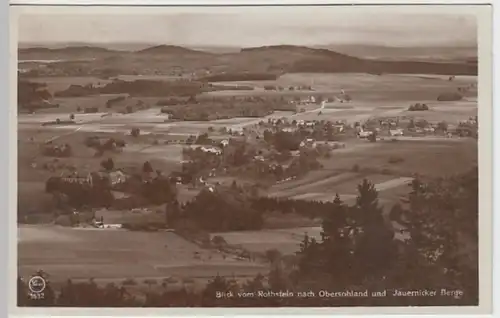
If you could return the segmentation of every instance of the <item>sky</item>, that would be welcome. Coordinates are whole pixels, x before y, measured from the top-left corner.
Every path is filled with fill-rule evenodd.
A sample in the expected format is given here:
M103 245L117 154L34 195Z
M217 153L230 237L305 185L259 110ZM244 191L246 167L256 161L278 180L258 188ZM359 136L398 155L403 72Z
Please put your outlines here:
M475 45L477 36L476 25L476 17L465 10L454 11L449 8L443 9L411 6L388 9L382 6L372 7L345 7L269 7L237 8L153 8L153 10L121 10L117 9L104 11L69 10L56 11L44 10L25 12L19 15L18 26L18 41L23 42L49 43L60 42L117 43L149 43L194 46L227 46L248 47L285 44L298 45L367 44L393 46L438 46Z

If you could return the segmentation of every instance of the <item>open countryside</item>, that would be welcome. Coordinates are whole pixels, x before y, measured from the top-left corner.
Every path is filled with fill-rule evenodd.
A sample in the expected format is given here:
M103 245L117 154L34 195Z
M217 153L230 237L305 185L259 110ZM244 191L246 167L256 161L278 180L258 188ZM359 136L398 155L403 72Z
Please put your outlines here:
M432 249L450 227L461 233L459 246L472 246L467 252L452 250L442 255L461 262L468 274L477 270L473 225L478 214L460 214L465 206L478 210L473 193L477 186L478 142L478 106L477 57L443 53L438 62L407 57L395 58L396 49L387 60L346 55L329 50L289 45L262 46L229 53L213 53L172 45L160 45L136 51L116 51L93 46L46 49L20 47L18 78L18 273L23 282L36 273L43 273L64 305L75 306L63 297L69 282L85 285L90 280L97 288L127 288L126 306L167 306L160 296L179 292L205 295L201 306L234 306L205 293L212 286L250 286L258 280L260 288L330 288L318 275L334 267L352 278L356 269L368 275L350 285L339 277L330 279L344 287L375 283L381 276L390 287L388 272L418 277L397 261L423 257L406 246L425 248L426 253L443 253ZM438 300L445 305L474 304L476 287L439 273L444 265L438 259L421 266L452 286L470 289L467 298ZM339 242L352 238L351 253L339 251L317 252L335 240ZM342 260L352 254L355 260L328 263L324 254ZM422 221L434 224L431 230L419 228L417 210ZM432 305L431 300L408 300L412 305ZM426 241L416 234L418 230L433 232ZM297 304L278 301L263 306L293 306ZM348 262L375 267L357 269ZM445 203L457 199L463 204L450 206ZM310 303L319 306L336 306L332 303ZM329 265L318 270L313 267L324 262ZM168 306L189 306L179 301ZM416 209L417 201L428 209ZM455 211L459 217L449 218Z

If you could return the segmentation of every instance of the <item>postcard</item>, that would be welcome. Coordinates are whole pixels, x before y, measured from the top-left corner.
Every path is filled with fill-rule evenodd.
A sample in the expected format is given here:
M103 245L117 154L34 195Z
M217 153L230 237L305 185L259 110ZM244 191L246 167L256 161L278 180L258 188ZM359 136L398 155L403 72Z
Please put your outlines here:
M491 311L492 241L492 116L491 6L485 5L360 5L216 6L11 6L11 124L15 141L11 182L17 197L12 204L12 283L18 287L11 300L16 313L81 315L95 313L116 315L150 313L262 313L289 312L316 313L487 313Z

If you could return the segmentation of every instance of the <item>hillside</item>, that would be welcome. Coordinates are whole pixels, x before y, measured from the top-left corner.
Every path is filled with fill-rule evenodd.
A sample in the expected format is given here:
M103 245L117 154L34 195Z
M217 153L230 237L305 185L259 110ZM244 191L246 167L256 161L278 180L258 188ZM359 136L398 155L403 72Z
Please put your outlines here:
M23 48L18 50L18 61L33 60L58 60L89 59L100 58L118 54L123 54L123 52L114 51L99 47L89 46L71 46L73 47L55 48L45 48L41 47L31 48Z
M53 60L64 59L64 61L52 63L51 68L38 74L40 76L70 75L87 76L101 74L98 70L107 69L112 69L114 74L132 75L137 74L147 75L152 74L169 74L181 71L186 74L193 72L209 72L213 75L225 73L269 73L275 75L286 73L308 72L313 73L365 73L378 74L389 73L393 74L404 73L452 75L477 75L477 67L474 63L458 62L450 63L399 59L394 57L387 60L361 58L322 48L314 48L286 45L245 48L237 52L219 54L199 51L172 45L160 45L133 52L114 51L102 48L81 46L56 49L47 49L39 48L19 50L20 60Z
M169 45L161 45L157 46L151 47L134 52L137 54L146 55L152 54L150 55L159 55L182 54L187 54L206 55L210 55L210 53L190 49L179 46Z
M472 57L477 56L477 46L447 47L430 47L426 46L420 47L401 47L380 45L346 44L341 44L337 45L327 45L320 47L333 51L348 55L355 56L361 58L393 61L394 60L420 61L433 62L463 62Z

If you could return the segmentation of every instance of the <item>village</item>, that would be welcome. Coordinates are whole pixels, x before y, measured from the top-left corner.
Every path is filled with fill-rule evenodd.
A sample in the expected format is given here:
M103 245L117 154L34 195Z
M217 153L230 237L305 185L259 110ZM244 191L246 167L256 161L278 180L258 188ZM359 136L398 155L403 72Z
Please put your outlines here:
M96 156L102 157L99 171L82 172L73 167L69 173L46 163L42 166L56 174L47 181L47 190L57 184L57 189L78 189L73 186L78 184L83 189L92 188L109 189L111 195L105 200L111 209L130 206L129 211L149 211L147 207L140 206L140 200L134 199L137 194L137 185L130 185L136 182L151 183L155 180L164 179L173 184L179 194L189 193L188 198L205 188L213 192L219 187L226 187L235 182L252 185L253 190L262 195L275 185L300 178L315 170L321 171L324 162L334 159L336 153L373 143L388 143L398 148L397 141L453 139L458 138L477 138L477 116L465 118L457 123L419 119L418 115L364 116L364 120L354 121L350 118L335 117L335 111L338 104L349 105L352 98L343 99L336 96L319 102L314 95L299 99L292 99L288 103L297 109L283 116L275 116L257 121L249 125L238 125L216 128L210 126L204 131L200 130L197 134L183 134L167 133L154 138L151 146L156 148L178 146L182 148L178 169L166 175L153 167L146 160L141 168L133 170L118 166L111 157L119 157L129 146L123 139L89 135L85 141L86 146L96 150ZM71 145L49 141L41 148L42 155L62 159L72 156ZM71 222L72 226L92 226L100 228L115 228L123 226L107 220L106 213L101 213L97 218L92 211L92 218L86 218L84 222L76 221L74 215ZM80 207L72 209L73 215L96 210L83 201ZM409 110L429 110L427 105L418 103L408 106ZM126 135L139 137L143 132L138 128L133 128ZM315 119L301 119L300 115L315 113ZM72 190L75 197L81 197L77 190ZM348 96L342 89L338 96Z

